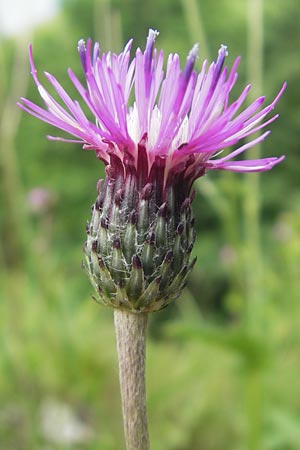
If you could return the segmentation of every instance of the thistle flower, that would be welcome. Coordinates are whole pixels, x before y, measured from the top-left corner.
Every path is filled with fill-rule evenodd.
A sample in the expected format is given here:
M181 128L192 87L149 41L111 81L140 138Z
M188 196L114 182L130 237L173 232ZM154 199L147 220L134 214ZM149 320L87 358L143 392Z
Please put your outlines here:
M194 240L194 219L191 207L193 197L192 184L209 170L228 170L238 172L266 171L283 160L285 156L251 160L235 160L241 154L266 138L269 130L249 141L250 136L273 122L279 115L267 117L274 108L285 88L285 83L270 105L263 107L264 97L260 97L242 110L250 89L248 84L236 100L230 103L229 96L236 82L239 58L236 59L230 71L224 65L227 49L222 44L216 61L209 66L204 62L199 74L194 68L198 53L198 45L193 46L182 71L178 54L169 54L164 70L164 53L153 48L158 32L149 30L145 51L137 49L134 59L130 62L131 39L119 55L110 52L100 55L98 43L79 41L78 50L85 77L85 87L71 70L67 70L70 78L93 117L92 121L87 117L77 100L73 100L53 76L45 71L46 77L60 98L60 103L45 89L38 79L30 46L30 61L32 75L46 109L23 98L19 106L29 113L75 137L71 139L49 136L49 139L81 143L86 150L94 150L98 158L104 162L106 178L98 183L98 195L92 209L92 219L87 225L87 241L84 248L87 262L85 266L101 303L133 312L146 312L160 310L180 294L195 260L190 258ZM223 156L224 150L233 146L237 147Z

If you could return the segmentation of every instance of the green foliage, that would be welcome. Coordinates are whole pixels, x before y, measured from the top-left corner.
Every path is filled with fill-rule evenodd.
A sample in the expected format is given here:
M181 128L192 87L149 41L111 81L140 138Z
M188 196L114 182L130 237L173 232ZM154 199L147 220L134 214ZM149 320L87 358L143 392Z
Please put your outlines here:
M198 261L182 298L164 311L151 316L147 373L150 428L153 450L296 450L300 447L299 321L300 260L299 161L299 32L300 10L295 0L264 1L264 90L268 100L275 96L283 80L288 80L288 87L277 108L281 115L263 149L265 155L287 154L286 162L261 178L259 186L262 198L253 199L262 204L261 218L257 217L258 239L250 231L245 218L245 200L254 179L232 174L211 174L196 183L197 194L194 205L198 234L195 249ZM113 450L123 448L122 427L112 313L91 302L89 282L80 270L81 246L85 239L85 224L96 196L96 181L103 176L103 167L92 152L84 152L76 145L47 141L44 135L57 133L51 127L17 111L14 105L20 94L40 104L33 82L28 79L28 93L20 85L25 82L18 57L20 50L25 60L27 41L2 41L0 59L4 69L0 84L1 122L11 126L0 127L1 212L0 277L0 442L5 450L70 450ZM91 37L101 40L102 49L112 48L119 50L127 39L134 37L137 45L143 46L148 27L157 28L162 32L156 44L167 52L178 51L183 59L195 40L190 24L194 22L203 28L198 32L205 37L206 51L213 59L221 42L229 46L229 65L237 54L241 54L240 87L247 83L247 0L196 1L199 17L187 17L182 2L170 0L97 0L64 0L61 15L46 27L36 30L33 41L34 54L39 77L43 79L43 70L49 71L78 99L67 75L69 65L80 77L81 71L76 49L77 39ZM54 402L61 411L66 404L73 414L89 431L85 439L74 444L56 440L43 426L42 416ZM45 208L34 210L29 201L29 192L36 187L46 189L50 196Z

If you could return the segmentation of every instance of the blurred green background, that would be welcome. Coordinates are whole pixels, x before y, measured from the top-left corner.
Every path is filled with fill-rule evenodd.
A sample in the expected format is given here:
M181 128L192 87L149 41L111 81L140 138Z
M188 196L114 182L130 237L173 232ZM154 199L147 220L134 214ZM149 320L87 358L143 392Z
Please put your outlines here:
M83 152L79 146L47 141L44 135L56 133L50 127L18 110L15 104L19 96L25 96L41 104L29 75L27 47L29 41L33 41L35 60L41 79L43 69L53 73L69 91L77 97L66 74L67 66L81 74L76 48L80 37L98 39L103 50L119 51L131 36L143 47L149 26L160 31L156 47L180 54L183 64L187 53L195 42L200 42L199 66L204 57L215 59L220 43L229 46L228 65L239 55L243 56L233 99L248 82L253 82L253 96L265 94L268 102L274 98L285 79L289 86L275 109L281 116L271 127L272 133L262 147L249 151L249 157L286 155L286 161L263 175L252 174L210 173L196 183L197 196L194 205L198 234L194 252L199 258L187 287L179 300L164 311L151 316L148 343L147 375L150 430L153 450L300 450L300 228L299 144L300 9L296 0L239 0L63 0L58 16L32 33L14 38L2 36L0 43L1 80L0 85L0 233L0 448L4 450L117 450L124 449L112 312L96 305L91 299L92 290L80 266L85 235L85 224L96 195L96 181L103 176L103 168L92 152Z

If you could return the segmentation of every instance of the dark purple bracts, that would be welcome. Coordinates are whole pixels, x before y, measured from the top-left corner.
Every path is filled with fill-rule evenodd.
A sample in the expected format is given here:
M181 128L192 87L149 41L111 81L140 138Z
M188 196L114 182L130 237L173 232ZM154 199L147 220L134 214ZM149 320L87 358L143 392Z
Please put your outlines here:
M106 168L106 177L103 183L99 183L99 193L92 210L92 219L87 228L87 242L85 246L86 262L85 267L98 294L96 299L106 305L127 309L133 312L147 312L159 310L166 306L179 295L189 273L196 260L189 261L194 242L194 221L191 209L191 184L184 179L182 171L170 178L163 189L165 161L157 156L149 173L144 145L138 147L138 171L132 162L125 165L112 154L111 163Z

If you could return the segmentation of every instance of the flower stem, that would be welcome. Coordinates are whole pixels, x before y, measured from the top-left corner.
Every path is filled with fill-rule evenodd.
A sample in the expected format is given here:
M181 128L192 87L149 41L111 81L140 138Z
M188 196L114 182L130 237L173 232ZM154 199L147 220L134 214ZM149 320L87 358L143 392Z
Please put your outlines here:
M147 419L146 402L145 375L145 348L147 321L147 314L136 314L129 312L115 309L114 314L115 327L119 365L119 376L121 392L126 450L150 450Z

